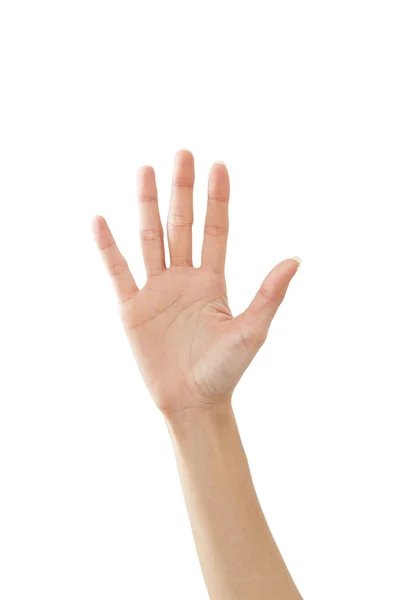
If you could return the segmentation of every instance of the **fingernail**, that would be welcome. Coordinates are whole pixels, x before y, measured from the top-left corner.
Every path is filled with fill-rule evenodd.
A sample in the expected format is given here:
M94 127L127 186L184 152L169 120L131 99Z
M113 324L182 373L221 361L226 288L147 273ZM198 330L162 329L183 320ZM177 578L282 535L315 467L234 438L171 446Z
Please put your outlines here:
M290 258L298 262L298 264L296 270L297 271L300 266L300 265L302 261L301 257L297 256L293 256Z
M224 161L220 161L218 160L219 161L214 161L214 164L221 164L225 166L226 166L226 165Z

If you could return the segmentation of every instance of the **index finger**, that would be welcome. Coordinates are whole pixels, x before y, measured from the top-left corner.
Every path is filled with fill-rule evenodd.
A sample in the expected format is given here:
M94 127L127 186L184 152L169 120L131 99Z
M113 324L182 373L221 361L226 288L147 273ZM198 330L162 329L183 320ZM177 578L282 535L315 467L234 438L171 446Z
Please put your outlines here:
M118 248L106 220L101 216L95 216L92 221L92 230L95 241L111 279L117 296L120 303L123 304L133 296L138 290L136 283L129 269L128 263Z

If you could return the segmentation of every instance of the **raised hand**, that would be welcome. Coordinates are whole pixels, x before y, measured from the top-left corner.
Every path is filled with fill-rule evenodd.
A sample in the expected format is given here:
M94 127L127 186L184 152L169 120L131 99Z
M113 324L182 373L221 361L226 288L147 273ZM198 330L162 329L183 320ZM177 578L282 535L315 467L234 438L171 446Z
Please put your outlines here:
M140 217L140 236L147 277L146 285L139 290L104 218L99 216L93 218L92 227L94 237L113 282L119 303L121 319L143 378L156 404L165 415L188 409L208 409L230 401L233 390L247 367L265 340L272 320L300 263L297 257L287 259L275 266L267 276L247 309L236 317L232 316L228 303L224 272L228 230L228 204L230 189L228 170L223 163L215 163L211 168L208 185L208 200L200 268L193 267L192 256L193 191L195 177L193 156L189 151L181 150L175 156L167 231L170 260L170 267L165 267L164 236L159 211L155 174L152 167L145 166L138 170L137 187Z

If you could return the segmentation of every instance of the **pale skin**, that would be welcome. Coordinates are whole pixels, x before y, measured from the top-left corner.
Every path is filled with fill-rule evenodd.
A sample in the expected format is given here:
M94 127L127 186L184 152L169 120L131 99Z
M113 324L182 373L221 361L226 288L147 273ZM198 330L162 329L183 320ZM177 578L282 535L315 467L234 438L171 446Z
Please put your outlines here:
M230 187L228 170L223 163L214 163L209 174L207 207L200 267L193 267L192 254L193 193L195 176L194 159L191 152L183 150L175 153L169 213L166 227L170 264L166 266L164 236L158 205L158 197L154 169L147 165L138 170L137 187L142 251L147 274L146 284L139 290L126 261L120 252L105 219L99 216L93 218L92 229L94 237L114 286L123 325L142 376L155 403L163 415L171 438L197 551L210 600L300 600L300 596L272 536L257 498L232 407L232 396L235 386L266 339L271 322L300 263L298 256L283 260L269 272L247 309L234 318L228 304L224 271L229 223L228 214Z

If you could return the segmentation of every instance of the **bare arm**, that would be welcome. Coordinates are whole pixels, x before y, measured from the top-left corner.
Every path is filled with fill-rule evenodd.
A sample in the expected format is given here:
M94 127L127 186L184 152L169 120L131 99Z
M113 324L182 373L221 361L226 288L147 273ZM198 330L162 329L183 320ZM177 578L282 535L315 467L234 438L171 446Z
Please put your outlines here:
M188 412L167 420L175 451L183 490L198 554L211 600L300 600L300 597L272 536L257 498L232 408L228 404L208 413L196 414Z
M159 211L154 170L146 165L138 171L138 194L140 218L140 234L147 277L146 285L140 291L120 251L105 220L97 216L93 222L93 234L117 293L122 322L141 373L154 400L166 420L173 444L198 554L211 600L299 600L299 595L270 532L257 499L231 405L232 393L240 378L265 340L272 320L299 265L297 257L281 261L267 276L246 310L235 318L229 309L224 272L228 227L229 175L224 164L215 164L211 169L208 186L208 197L201 266L194 269L192 259L192 242L194 159L189 151L180 151L175 156L170 206L167 225L170 266L166 268L163 232Z

